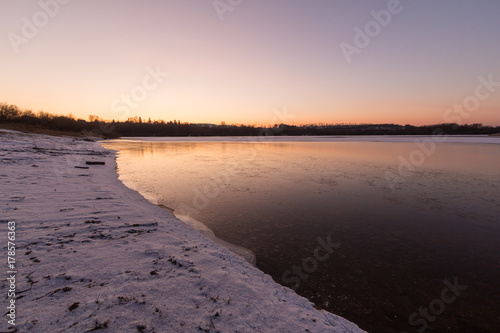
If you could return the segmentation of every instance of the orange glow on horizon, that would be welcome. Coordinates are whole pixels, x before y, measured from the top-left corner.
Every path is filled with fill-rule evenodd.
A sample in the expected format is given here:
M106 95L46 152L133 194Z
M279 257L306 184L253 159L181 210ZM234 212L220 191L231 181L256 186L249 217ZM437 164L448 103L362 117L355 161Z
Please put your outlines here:
M377 7L374 3L340 2L311 2L307 4L263 2L240 6L224 21L220 20L211 3L171 2L142 2L125 0L119 4L91 0L83 2L74 1L65 6L34 36L15 49L8 38L2 39L2 78L0 88L2 101L22 108L87 119L91 114L107 120L123 121L136 116L147 119L196 123L270 125L283 123L296 125L320 123L385 123L421 125L442 123L457 119L462 123L479 123L500 127L500 70L497 57L500 52L500 43L496 42L500 25L497 2L468 2L452 8L442 3L412 2L413 10L402 13L405 19L395 20L348 62L339 45L353 42L355 26L363 26L363 18ZM1 28L4 36L23 31L23 17L32 17L40 8L38 2L0 2L0 13L5 13ZM492 81L480 92L491 92L470 112L460 112L447 117L448 110L474 96L480 77ZM468 22L456 22L457 15L468 18ZM422 22L418 29L407 22ZM428 16L429 11L441 14Z

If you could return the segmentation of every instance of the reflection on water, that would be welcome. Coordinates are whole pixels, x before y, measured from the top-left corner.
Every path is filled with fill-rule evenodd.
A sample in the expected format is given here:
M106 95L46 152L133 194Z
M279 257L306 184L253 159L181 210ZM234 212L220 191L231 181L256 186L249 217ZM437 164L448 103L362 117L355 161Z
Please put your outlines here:
M409 322L410 315L440 296L444 280L456 277L467 289L428 325L427 331L499 329L500 296L500 227L499 223L500 209L500 144L437 144L435 153L391 189L386 178L387 172L397 174L402 158L407 158L416 147L414 143L382 142L169 142L113 141L104 146L119 150L118 165L120 177L147 197L156 199L158 203L173 208L176 215L186 215L203 222L220 238L253 251L257 257L257 266L279 282L294 288L319 306L350 319L369 331L415 331L423 326L423 322ZM322 261L314 260L319 239L326 243L329 236L332 242L341 244Z

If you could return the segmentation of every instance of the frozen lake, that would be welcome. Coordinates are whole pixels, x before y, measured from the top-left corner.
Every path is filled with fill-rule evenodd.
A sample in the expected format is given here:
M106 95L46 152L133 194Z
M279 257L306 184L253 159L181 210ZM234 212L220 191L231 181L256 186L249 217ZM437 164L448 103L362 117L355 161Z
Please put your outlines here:
M153 202L173 209L176 215L201 221L223 240L251 250L257 256L257 266L276 280L307 297L321 307L347 318L369 331L415 331L428 322L427 331L498 329L500 302L500 147L499 137L440 137L438 143L433 137L348 137L326 138L315 137L233 138L139 138L104 142L104 147L118 150L118 170L121 180ZM444 279L467 287L451 302L432 303L446 286ZM418 314L410 320L412 314L429 305L436 314L431 321ZM434 306L446 304L443 309Z

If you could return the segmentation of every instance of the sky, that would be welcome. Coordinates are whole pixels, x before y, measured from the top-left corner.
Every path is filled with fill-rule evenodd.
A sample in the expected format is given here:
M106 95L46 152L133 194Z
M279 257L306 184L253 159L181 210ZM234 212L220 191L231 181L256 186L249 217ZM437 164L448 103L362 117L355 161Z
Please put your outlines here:
M147 119L179 120L183 122L267 125L278 123L296 124L327 123L389 123L421 125L448 122L500 125L500 0L469 1L461 0L219 0L120 0L0 0L0 101L35 111L43 111L86 119L92 114L107 120L123 120L136 116Z

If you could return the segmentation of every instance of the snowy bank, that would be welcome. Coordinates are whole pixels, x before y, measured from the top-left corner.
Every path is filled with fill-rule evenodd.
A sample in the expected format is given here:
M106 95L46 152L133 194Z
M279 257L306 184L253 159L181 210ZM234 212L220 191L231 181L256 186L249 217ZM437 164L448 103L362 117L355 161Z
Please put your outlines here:
M362 332L356 325L328 312L316 310L311 302L273 281L270 277L177 219L168 211L152 204L120 182L115 171L114 153L106 150L97 143L77 139L0 131L1 234L3 244L7 244L8 221L16 222L15 327L9 325L7 315L2 320L0 331L37 332L85 332L97 330L110 332ZM8 305L9 280L3 279L0 285L4 307ZM86 161L105 162L105 165L87 165ZM4 259L4 272L9 271Z

